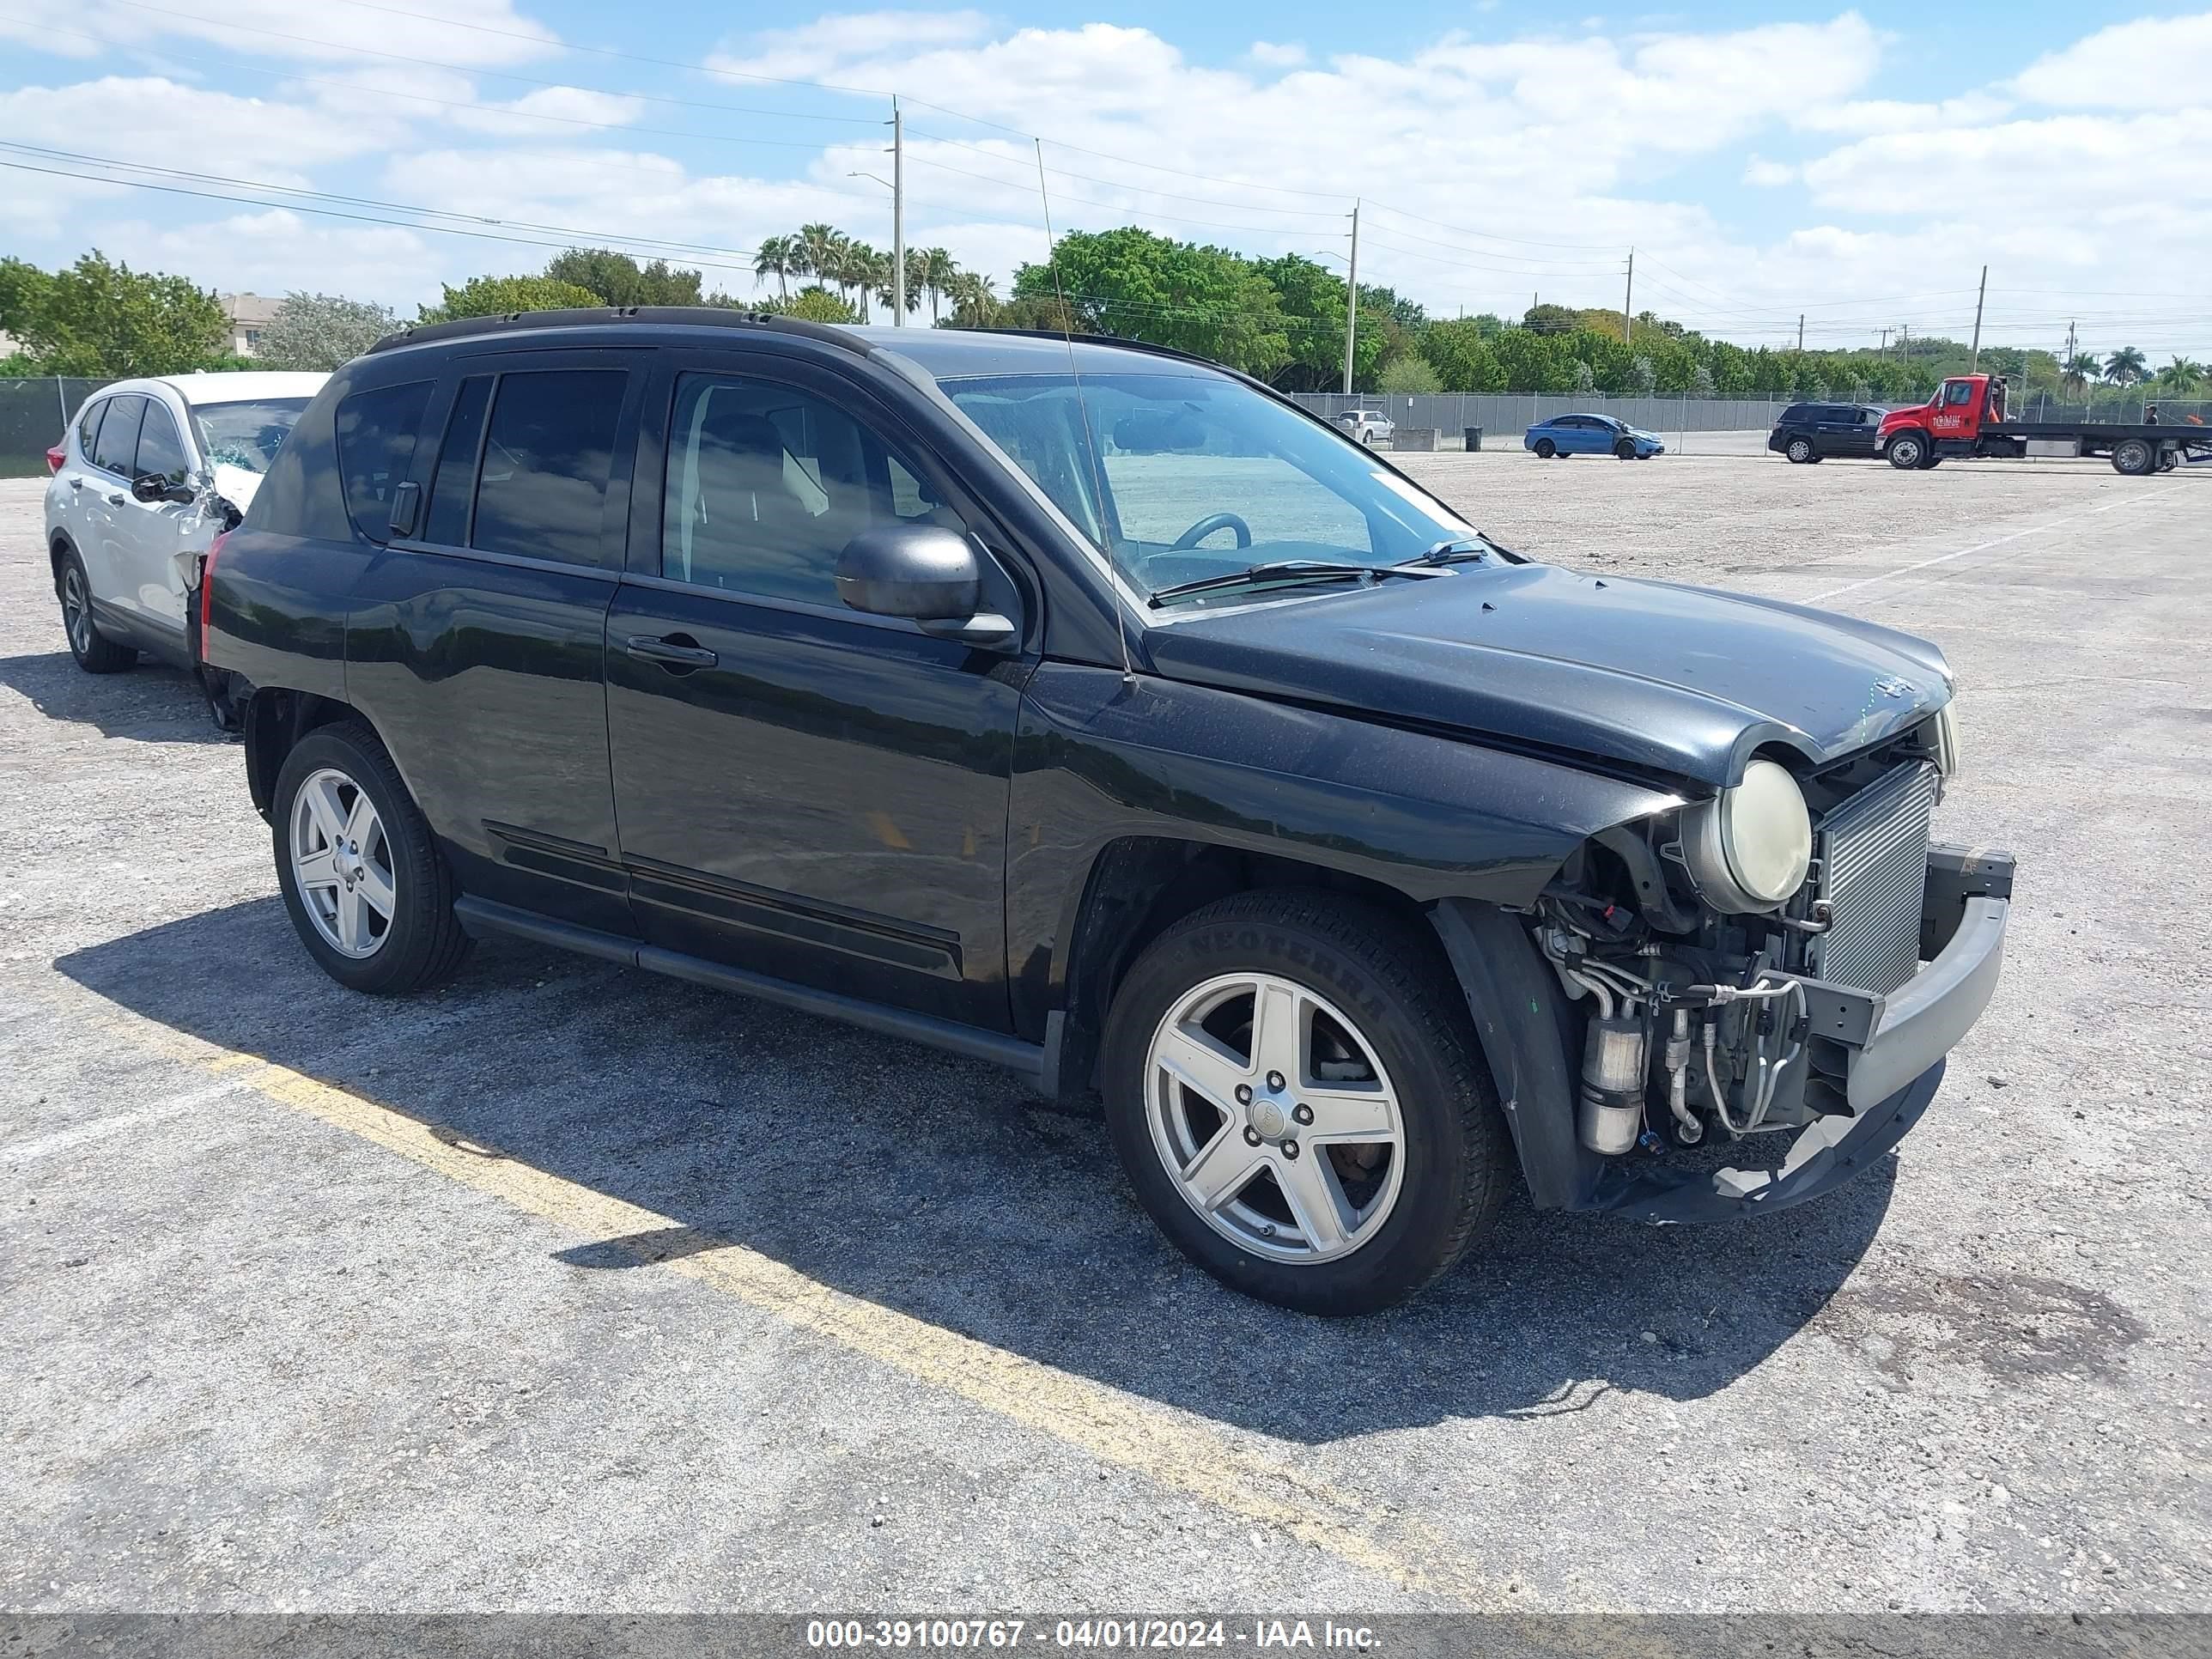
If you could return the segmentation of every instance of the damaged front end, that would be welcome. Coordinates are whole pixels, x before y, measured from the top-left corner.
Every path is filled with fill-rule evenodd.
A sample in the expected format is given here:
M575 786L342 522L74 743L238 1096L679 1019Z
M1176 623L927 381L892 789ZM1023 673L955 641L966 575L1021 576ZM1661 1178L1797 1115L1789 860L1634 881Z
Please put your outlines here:
M2014 864L2008 854L1934 844L1931 818L1956 757L1948 708L1893 740L1829 767L1793 772L1772 759L1753 760L1735 789L1595 837L1561 869L1526 920L1528 933L1566 1001L1559 1025L1574 1069L1574 1176L1553 1200L1662 1221L1711 1220L1795 1204L1841 1182L1897 1142L1933 1098L1945 1057L1987 1006L2001 966ZM1736 1143L1795 1133L1782 1159L1726 1156ZM1530 1137L1515 1120L1527 1163Z

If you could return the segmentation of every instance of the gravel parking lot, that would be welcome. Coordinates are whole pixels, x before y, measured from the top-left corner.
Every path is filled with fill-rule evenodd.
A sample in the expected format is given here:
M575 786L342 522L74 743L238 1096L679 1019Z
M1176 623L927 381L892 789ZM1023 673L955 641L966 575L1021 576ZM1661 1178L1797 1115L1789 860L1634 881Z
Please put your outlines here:
M1136 1208L1095 1122L1041 1110L999 1072L794 1014L517 944L487 946L442 994L392 1004L343 993L315 970L287 925L241 766L175 673L82 676L66 656L40 542L39 482L0 483L0 1602L14 1609L1384 1608L2190 1610L2212 1609L2208 1413L2208 970L2182 925L2212 901L2203 853L2212 809L2212 466L2136 481L2096 465L1795 467L1691 449L1649 463L1540 463L1518 451L1399 459L1507 544L1564 562L1809 599L1934 636L1960 670L1967 773L1942 817L1946 837L2013 848L2022 870L2006 981L1928 1118L1882 1169L1784 1219L1729 1229L1653 1230L1510 1206L1490 1247L1416 1304L1383 1318L1323 1324L1238 1300L1183 1263Z

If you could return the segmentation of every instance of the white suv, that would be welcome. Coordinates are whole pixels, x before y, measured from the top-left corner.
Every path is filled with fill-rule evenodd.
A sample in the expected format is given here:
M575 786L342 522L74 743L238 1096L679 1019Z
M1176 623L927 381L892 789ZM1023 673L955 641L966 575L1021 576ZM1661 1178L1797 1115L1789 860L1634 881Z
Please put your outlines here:
M323 374L240 372L121 380L93 394L47 459L53 475L45 496L46 540L71 654L84 671L104 674L130 667L141 652L189 667L185 601L199 559L216 534L243 513L287 433L327 377Z
M1340 428L1364 445L1390 441L1395 433L1395 423L1378 411L1362 410L1345 411L1335 418Z

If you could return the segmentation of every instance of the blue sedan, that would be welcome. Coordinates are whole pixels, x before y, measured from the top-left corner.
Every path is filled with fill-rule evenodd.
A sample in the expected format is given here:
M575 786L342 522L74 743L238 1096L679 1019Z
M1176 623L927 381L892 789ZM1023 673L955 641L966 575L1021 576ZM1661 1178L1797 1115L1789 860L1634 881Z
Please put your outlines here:
M1543 459L1578 454L1612 454L1621 459L1643 459L1664 453L1665 447L1659 435L1607 416L1597 414L1570 414L1555 416L1528 428L1523 447Z

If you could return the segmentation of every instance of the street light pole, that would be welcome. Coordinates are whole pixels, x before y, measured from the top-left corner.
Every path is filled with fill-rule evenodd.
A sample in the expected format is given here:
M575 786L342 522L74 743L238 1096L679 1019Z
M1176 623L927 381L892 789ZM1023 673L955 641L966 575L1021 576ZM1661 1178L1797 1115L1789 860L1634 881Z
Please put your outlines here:
M1342 391L1347 397L1352 391L1356 331L1357 294L1357 263L1359 203L1357 198L1351 218L1351 246L1348 270L1346 349Z
M1979 340L1982 327L1984 302L1986 292L1987 265L1982 266L1979 287L1978 290L1977 308L1970 362L1970 372L1978 370Z
M894 251L894 314L892 321L895 327L904 326L906 307L906 272L902 216L902 118L896 95L892 96L893 117L893 203L892 207Z

